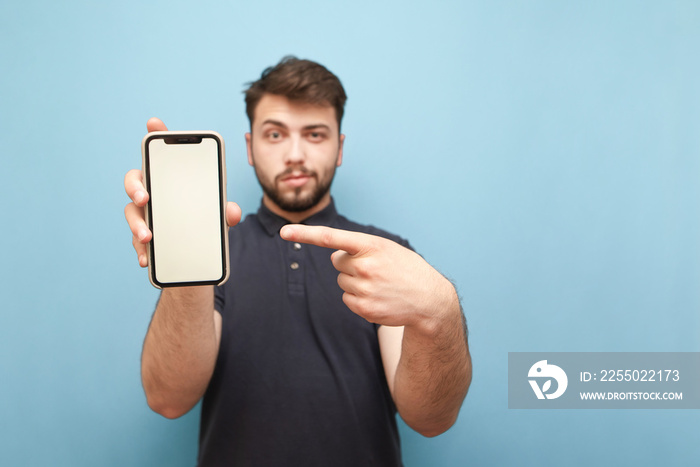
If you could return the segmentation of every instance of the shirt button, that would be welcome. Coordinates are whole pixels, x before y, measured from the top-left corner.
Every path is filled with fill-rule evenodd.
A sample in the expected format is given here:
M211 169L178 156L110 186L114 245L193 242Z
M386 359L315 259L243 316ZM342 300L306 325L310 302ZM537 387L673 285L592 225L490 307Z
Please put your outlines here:
M290 267L292 270L296 270L300 267L299 263L296 262L292 262L290 265Z
M294 243L293 246L294 250L301 250L302 247L300 243Z

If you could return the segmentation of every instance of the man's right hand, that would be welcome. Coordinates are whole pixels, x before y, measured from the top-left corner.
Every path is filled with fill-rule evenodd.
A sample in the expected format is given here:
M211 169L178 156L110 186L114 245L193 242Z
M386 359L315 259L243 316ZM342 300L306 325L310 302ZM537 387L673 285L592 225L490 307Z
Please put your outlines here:
M130 229L132 233L132 244L136 252L140 267L145 267L148 265L147 256L147 245L153 237L145 222L144 207L150 198L143 183L143 176L141 170L133 169L126 173L124 181L125 190L131 201L125 208L125 216ZM227 223L230 227L235 225L240 221L242 213L240 208L236 203L228 202L226 208L226 215ZM150 118L147 123L147 128L148 132L159 131L168 131L166 126L159 118Z

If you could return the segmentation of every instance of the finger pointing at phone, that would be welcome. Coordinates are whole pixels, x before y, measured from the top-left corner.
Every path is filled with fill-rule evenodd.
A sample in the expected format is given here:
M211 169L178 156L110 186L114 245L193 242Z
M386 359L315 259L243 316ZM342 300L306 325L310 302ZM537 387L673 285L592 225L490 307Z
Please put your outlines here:
M382 325L377 334L390 392L401 416L408 424L422 432L439 434L454 423L471 381L471 361L468 350L466 325L454 286L419 255L391 240L371 235L319 226L297 225L285 225L279 233L283 239L337 250L331 256L332 265L339 271L338 284L344 292L343 300L350 310L370 322Z
M338 284L344 292L343 300L350 309L370 322L391 326L415 326L421 328L439 320L443 311L448 309L455 294L452 284L424 260L421 256L391 240L367 234L318 226L288 225L283 227L280 233L283 239L338 250L331 255L333 266L339 271Z

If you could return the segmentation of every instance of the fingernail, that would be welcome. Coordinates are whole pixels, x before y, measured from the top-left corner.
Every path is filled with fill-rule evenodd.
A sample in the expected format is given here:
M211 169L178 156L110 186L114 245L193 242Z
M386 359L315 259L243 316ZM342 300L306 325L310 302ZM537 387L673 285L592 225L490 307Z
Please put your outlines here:
M147 264L147 259L145 255L140 255L139 258L139 262L140 266L146 266Z
M145 193L142 191L138 191L134 196L136 203L142 203L145 197Z
M146 237L148 233L146 229L140 229L138 233L138 237L139 241L143 241Z
M281 237L286 239L286 238L290 237L293 232L293 230L291 227L287 226L283 226L280 232Z

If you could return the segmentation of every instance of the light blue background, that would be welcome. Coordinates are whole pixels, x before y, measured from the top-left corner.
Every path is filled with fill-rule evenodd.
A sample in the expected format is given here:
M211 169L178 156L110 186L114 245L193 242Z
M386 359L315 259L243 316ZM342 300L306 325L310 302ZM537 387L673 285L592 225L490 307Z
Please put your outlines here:
M191 466L195 462L198 413L170 422L148 411L139 381L140 346L158 294L137 264L124 218L123 174L140 165L140 143L148 117L159 116L173 129L214 129L228 141L228 195L248 213L256 210L261 194L245 156L243 133L247 127L241 95L243 85L288 52L320 61L341 77L348 93L345 160L333 187L337 205L348 217L404 235L424 257L458 284L470 326L475 378L456 427L436 439L425 439L402 427L406 466L696 465L700 462L699 411L520 411L507 409L507 352L512 351L700 351L700 90L700 5L695 2L594 1L446 2L442 1L248 2L50 2L5 0L0 6L0 128L2 221L0 259L0 465L45 466Z

